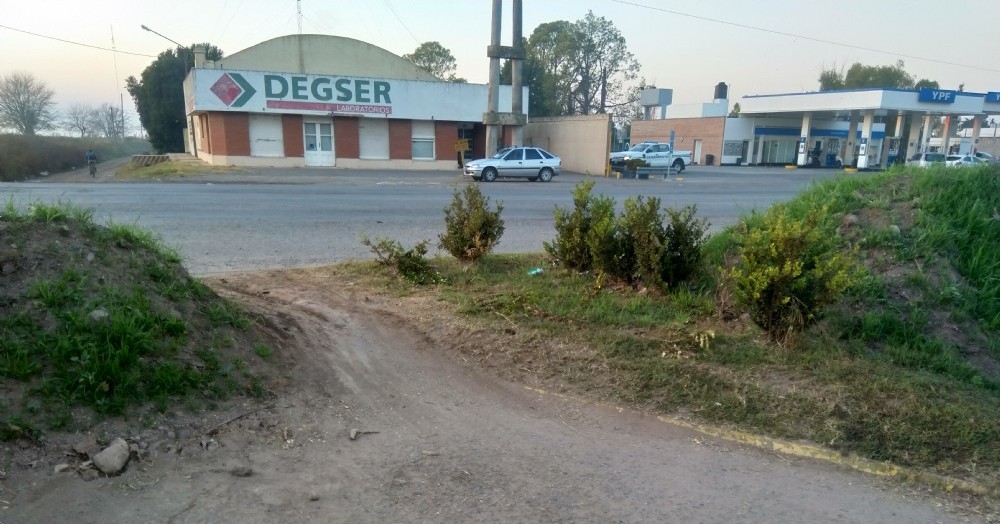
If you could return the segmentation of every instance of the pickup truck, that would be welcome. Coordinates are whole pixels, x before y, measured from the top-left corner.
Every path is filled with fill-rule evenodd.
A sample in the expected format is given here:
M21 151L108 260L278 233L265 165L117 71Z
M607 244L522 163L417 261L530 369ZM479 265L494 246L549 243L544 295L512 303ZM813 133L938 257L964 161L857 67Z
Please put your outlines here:
M683 171L692 161L692 151L672 151L670 144L655 142L643 142L635 145L625 151L610 153L610 164L613 169L624 169L629 159L641 158L651 167L672 167L678 172Z

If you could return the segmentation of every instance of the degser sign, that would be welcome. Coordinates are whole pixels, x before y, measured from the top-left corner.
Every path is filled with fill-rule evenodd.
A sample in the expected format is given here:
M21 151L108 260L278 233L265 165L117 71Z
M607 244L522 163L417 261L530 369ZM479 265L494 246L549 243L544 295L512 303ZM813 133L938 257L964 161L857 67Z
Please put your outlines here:
M340 112L391 114L391 84L387 81L354 78L336 78L317 76L310 76L264 74L265 97L269 108L326 110Z
M231 72L223 73L208 87L218 102L222 102L228 109L241 109L254 110L260 101L252 102L262 93L265 108L317 112L354 113L388 115L392 114L392 102L391 83L385 80L253 72ZM215 105L208 100L208 105Z

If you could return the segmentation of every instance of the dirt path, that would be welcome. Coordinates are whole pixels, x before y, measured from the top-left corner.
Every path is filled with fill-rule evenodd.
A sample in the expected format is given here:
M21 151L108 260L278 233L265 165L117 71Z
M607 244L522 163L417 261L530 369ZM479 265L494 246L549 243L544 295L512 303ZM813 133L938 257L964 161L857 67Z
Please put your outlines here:
M173 433L149 447L155 451L121 476L84 482L78 475L52 472L51 457L33 469L12 468L0 493L2 524L26 522L120 523L135 522L635 522L981 522L977 516L962 516L922 494L831 466L745 449L657 421L652 417L544 394L496 378L444 348L463 334L411 323L400 301L367 296L344 281L319 280L307 270L219 276L208 284L265 315L283 339L277 346L287 382L271 407L233 405L210 420L191 421L191 430L166 429ZM244 412L249 414L225 425L219 423Z

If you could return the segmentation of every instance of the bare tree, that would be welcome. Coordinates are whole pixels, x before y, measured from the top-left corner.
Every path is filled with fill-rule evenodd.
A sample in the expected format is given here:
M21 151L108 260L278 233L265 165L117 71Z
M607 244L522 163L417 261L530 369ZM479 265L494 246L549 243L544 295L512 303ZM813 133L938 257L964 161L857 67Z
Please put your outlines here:
M91 126L95 133L110 139L123 139L125 135L125 131L128 118L123 119L123 114L120 108L108 103L103 103L92 111L90 121Z
M40 131L53 128L56 116L52 106L56 105L52 100L54 92L29 73L15 72L0 78L0 126L13 129L20 134L31 136Z
M74 132L78 132L81 137L87 136L88 132L93 134L93 127L91 123L95 109L91 106L82 104L72 104L65 112L61 124L64 129Z

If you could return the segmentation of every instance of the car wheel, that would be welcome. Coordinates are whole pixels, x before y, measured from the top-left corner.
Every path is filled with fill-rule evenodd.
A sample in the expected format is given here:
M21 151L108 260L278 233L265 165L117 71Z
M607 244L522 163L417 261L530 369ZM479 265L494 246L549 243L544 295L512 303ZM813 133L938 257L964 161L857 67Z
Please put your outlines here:
M677 173L684 172L685 166L682 160L675 160L673 166Z
M543 182L550 182L553 177L553 170L549 168L543 168L540 172L538 178Z
M482 180L486 182L492 182L496 180L497 176L497 172L495 168L490 167L483 170L482 176Z

